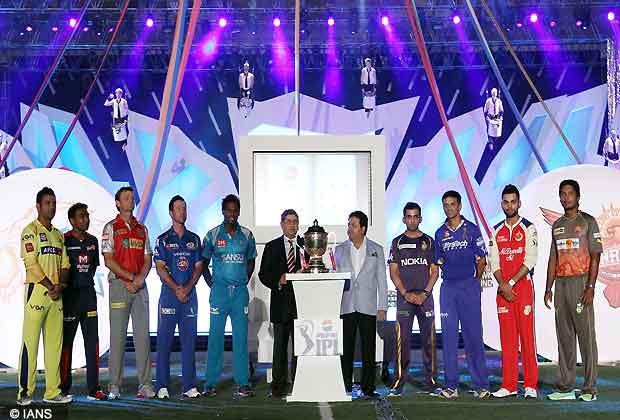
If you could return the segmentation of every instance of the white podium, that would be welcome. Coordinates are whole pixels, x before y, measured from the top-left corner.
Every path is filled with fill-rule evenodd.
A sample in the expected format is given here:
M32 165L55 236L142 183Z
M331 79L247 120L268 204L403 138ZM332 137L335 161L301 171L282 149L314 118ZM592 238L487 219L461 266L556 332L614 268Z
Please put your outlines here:
M350 273L334 273L317 274L295 273L286 275L287 281L292 281L296 299L298 319L294 320L294 338L295 342L294 353L297 357L297 366L292 395L287 398L287 402L330 402L351 401L351 396L346 394L342 373L340 356L343 350L342 337L342 321L340 317L341 302L345 280L350 279Z

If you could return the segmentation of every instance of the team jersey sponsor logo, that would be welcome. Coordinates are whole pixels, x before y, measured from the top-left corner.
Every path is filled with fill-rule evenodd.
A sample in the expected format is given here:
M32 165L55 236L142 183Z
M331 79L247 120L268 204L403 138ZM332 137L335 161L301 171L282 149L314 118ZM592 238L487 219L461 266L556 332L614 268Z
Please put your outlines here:
M556 240L556 246L558 250L569 250L578 249L580 244L580 239L578 238L569 238L565 239L562 239Z
M165 246L166 248L171 249L178 249L179 247L180 246L176 243L166 243Z
M243 254L233 253L230 253L222 255L222 261L232 263L243 263L245 259L245 258Z
M496 238L497 241L500 242L504 242L508 241L508 238L507 237L502 235L498 235Z
M195 249L196 246L194 242L188 242L186 245L187 248L191 250Z
M553 234L556 235L564 234L565 232L565 228L563 227L558 228L554 229Z
M524 253L524 251L523 247L515 248L505 247L500 250L499 254L506 257L505 260L510 261L514 260L515 255L519 255Z
M448 231L444 231L443 235L444 239L446 239L450 237L450 233Z
M78 256L78 264L88 264L88 255L84 254L82 254Z
M30 308L35 311L43 311L45 310L45 306L41 305L29 304Z
M417 244L413 243L411 244L400 244L398 247L399 251L401 249L417 249Z
M26 234L22 236L22 240L25 241L33 241L34 239L34 235L32 234Z
M168 308L162 307L161 310L161 314L166 315L172 315L176 314L176 309L174 308Z
M114 233L115 236L123 235L128 233L128 230L124 228L120 228L122 229L115 230Z
M517 232L514 237L514 238L516 241L520 241L523 240L523 234L521 232Z
M218 239L216 242L218 248L226 247L226 240L224 239Z
M96 248L96 246L94 245L90 245L86 247L86 251L94 251Z
M40 253L46 255L62 255L62 249L60 248L50 246L46 246L41 248Z
M500 314L504 314L509 312L508 308L501 306L503 307L498 307L497 313Z
M144 246L144 241L140 239L130 238L126 238L122 240L121 244L122 248L137 249L142 249Z
M26 243L25 246L26 251L29 252L34 252L34 247L33 243Z
M401 259L400 261L402 266L419 265L428 265L427 258L418 257L416 258L409 258Z
M45 233L40 233L39 236L39 240L42 242L47 242L47 237Z
M185 257L180 257L177 262L177 268L181 271L187 271L187 270L189 267L189 262L187 258Z
M530 305L525 305L523 311L524 315L526 315L526 316L530 314L532 310L532 306Z
M464 240L462 241L458 241L446 242L442 244L444 252L456 250L459 250L467 248L468 244L468 240Z

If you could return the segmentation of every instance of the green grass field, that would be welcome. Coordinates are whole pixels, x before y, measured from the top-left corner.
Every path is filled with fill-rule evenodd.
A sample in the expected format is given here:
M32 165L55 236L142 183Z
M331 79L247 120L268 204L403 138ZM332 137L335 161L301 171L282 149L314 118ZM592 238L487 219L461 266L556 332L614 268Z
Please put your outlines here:
M599 400L592 403L573 401L553 402L540 398L534 401L519 398L497 400L491 399L482 401L476 400L468 392L465 384L460 390L461 397L456 400L443 400L433 397L417 394L418 388L415 383L406 387L404 396L398 400L356 401L349 403L331 403L321 408L318 404L287 403L279 400L272 400L267 397L268 387L265 381L264 371L259 370L255 397L238 400L232 399L232 381L228 378L222 382L217 396L209 399L201 397L190 401L181 400L175 397L165 401L136 399L132 396L136 386L135 379L128 377L124 387L123 399L112 402L92 402L85 399L85 377L82 371L74 375L74 402L64 410L60 409L54 412L52 418L85 419L155 419L280 419L285 420L326 419L362 419L498 419L504 420L519 419L560 419L565 420L620 419L620 367L599 367ZM7 408L14 408L16 391L16 374L1 373L0 378L0 405L4 407L0 418L9 418ZM555 371L555 366L540 366L541 393L548 393L552 390ZM38 375L35 399L42 399L43 375ZM178 393L181 385L179 376L174 376L170 389L172 394ZM499 369L491 368L493 388L499 387ZM497 365L497 355L491 355L489 365ZM30 407L44 407L39 401ZM384 394L386 390L382 384L378 391ZM173 364L173 375L179 366ZM462 375L462 381L466 382L469 378ZM414 375L419 373L419 369L414 369ZM101 374L105 385L105 373Z

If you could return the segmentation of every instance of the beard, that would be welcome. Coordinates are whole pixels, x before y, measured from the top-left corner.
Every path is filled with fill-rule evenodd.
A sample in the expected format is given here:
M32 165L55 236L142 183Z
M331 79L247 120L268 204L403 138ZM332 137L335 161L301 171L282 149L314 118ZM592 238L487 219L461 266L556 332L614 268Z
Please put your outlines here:
M516 211L510 212L504 211L506 217L508 218L512 218L518 215L518 211L514 210Z

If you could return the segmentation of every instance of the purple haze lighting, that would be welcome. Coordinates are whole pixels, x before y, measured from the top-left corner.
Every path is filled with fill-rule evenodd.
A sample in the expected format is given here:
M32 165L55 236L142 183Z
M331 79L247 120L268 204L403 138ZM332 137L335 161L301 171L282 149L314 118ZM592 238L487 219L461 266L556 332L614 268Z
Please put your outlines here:
M70 18L69 23L70 27L75 28L75 27L77 24L77 20L74 18Z
M332 18L334 17L329 17L327 22L329 26L334 26L335 22L336 21Z
M219 17L218 23L220 28L223 28L227 26L227 19L223 17L221 17L220 19Z
M610 21L614 21L615 19L615 13L613 11L609 11L607 14L607 19Z
M537 23L539 19L539 17L537 13L531 13L529 17L530 22L533 23Z
M215 52L216 48L216 43L214 39L209 39L204 45L202 49L204 54L208 56L213 54Z
M276 16L273 20L273 26L276 27L280 27L281 23L281 20L277 17Z
M453 23L456 25L460 24L461 23L461 19L459 15L454 15L452 18Z
M26 29L27 32L30 32L34 29L30 26L27 26Z
M388 26L389 24L389 20L388 16L384 16L381 18L381 22L383 26Z
M146 22L146 26L150 28L154 26L154 22L152 18L147 18Z

